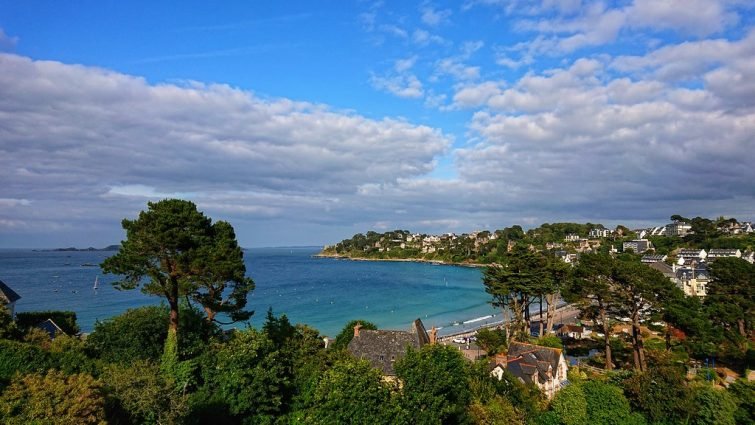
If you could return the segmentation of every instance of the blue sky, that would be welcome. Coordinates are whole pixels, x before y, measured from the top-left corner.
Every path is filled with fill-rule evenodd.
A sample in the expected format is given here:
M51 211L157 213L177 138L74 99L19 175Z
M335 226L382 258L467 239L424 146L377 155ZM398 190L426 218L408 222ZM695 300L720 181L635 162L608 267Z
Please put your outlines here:
M0 1L0 213L0 248L109 244L121 239L120 218L135 216L148 200L177 196L189 198L213 218L232 221L244 246L325 244L361 231L403 228L426 232L459 232L521 224L526 227L552 221L587 221L638 226L663 222L672 214L736 217L749 220L755 217L755 145L755 36L752 3L733 0L633 0L613 2L578 0L472 0L464 2L225 2L221 8L197 1L175 5L150 2L77 2L73 5L31 1Z

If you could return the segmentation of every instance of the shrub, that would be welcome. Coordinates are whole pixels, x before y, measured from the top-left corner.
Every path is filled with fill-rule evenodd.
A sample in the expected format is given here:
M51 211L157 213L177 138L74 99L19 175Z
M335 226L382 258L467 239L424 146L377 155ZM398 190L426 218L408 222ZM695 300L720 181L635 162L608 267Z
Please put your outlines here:
M38 374L18 375L14 377L9 387L5 390L0 398L0 416L8 425L19 424L41 423L64 424L105 424L105 401L102 391L101 383L89 375L83 374L66 375L59 371L50 371L44 375Z
M77 321L76 313L72 311L34 311L32 312L20 312L16 314L16 320L19 327L23 329L27 329L35 326L51 318L67 335L77 335L80 331Z

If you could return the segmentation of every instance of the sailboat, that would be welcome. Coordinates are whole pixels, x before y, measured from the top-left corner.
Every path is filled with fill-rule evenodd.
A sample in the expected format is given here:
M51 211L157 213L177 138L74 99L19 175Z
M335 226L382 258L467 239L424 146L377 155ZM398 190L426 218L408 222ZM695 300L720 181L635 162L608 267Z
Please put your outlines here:
M95 279L93 287L94 290L97 290L99 288L98 277L97 275L95 278Z

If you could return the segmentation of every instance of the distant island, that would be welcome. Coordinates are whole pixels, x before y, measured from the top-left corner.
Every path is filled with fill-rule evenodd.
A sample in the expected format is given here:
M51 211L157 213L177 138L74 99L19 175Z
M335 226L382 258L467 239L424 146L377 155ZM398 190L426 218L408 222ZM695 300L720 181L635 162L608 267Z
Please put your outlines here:
M69 247L63 248L47 249L37 250L39 249L32 250L39 252L81 252L104 251L117 251L120 249L120 245L110 245L103 248L96 248L92 247L84 248Z

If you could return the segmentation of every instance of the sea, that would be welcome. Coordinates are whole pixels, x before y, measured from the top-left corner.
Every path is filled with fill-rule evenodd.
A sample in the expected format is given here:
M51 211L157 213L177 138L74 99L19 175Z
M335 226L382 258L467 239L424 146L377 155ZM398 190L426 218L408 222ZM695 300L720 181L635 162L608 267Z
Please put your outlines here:
M294 248L262 248L246 249L244 256L248 274L257 285L249 297L247 307L256 311L249 323L236 323L234 327L261 326L269 307L277 315L285 314L292 323L303 323L318 329L322 335L335 336L351 319L369 320L382 329L409 329L414 319L421 318L427 329L433 326L440 328L439 334L446 335L472 329L501 319L500 310L493 308L483 286L481 269L457 266L414 262L358 261L315 257L321 247L298 247ZM80 329L90 333L97 321L102 321L136 307L161 304L161 298L145 294L138 290L118 290L111 284L118 280L118 276L103 273L98 264L115 252L109 251L41 251L0 249L0 278L22 297L16 304L16 311L69 310L76 312ZM95 279L99 289L94 289Z

